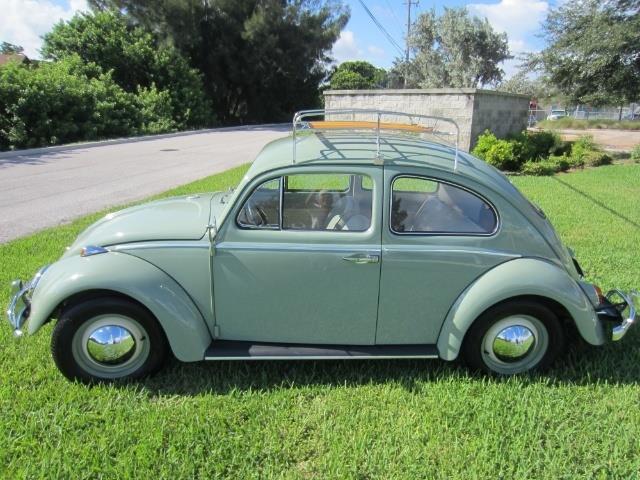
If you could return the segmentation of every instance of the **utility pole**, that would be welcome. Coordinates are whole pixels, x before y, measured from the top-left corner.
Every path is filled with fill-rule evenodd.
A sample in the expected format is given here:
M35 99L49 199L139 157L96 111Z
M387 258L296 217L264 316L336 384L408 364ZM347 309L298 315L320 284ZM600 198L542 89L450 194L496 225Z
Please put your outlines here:
M407 30L406 39L405 62L405 66L406 70L404 80L404 86L406 89L407 83L408 70L409 54L409 42L411 30L411 6L418 6L418 0L406 0L405 4L407 7Z

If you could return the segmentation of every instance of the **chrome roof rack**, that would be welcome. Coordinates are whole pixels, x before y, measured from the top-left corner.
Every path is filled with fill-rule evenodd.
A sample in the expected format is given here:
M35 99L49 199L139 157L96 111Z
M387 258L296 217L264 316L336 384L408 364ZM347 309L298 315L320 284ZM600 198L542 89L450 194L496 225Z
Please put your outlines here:
M296 163L296 156L298 132L310 131L361 130L372 130L376 132L376 163L381 163L380 142L381 131L395 131L396 133L417 136L429 135L434 137L442 143L455 147L454 166L453 171L457 172L460 129L454 120L442 117L372 109L318 109L316 110L304 110L295 113L292 124L293 142L293 163ZM455 139L455 142L446 142L444 138Z

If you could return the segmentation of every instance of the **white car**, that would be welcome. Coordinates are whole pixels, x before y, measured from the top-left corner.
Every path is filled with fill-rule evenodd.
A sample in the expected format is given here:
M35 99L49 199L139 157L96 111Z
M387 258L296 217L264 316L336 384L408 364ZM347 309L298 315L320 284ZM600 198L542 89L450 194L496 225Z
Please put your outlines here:
M567 117L567 113L566 110L551 110L551 113L547 116L547 120L557 120L561 118Z

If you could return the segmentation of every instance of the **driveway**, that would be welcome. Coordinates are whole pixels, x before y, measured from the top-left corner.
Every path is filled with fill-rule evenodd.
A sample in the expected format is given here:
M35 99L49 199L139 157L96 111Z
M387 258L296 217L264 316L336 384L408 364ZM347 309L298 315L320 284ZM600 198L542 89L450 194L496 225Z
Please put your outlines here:
M137 200L195 180L251 161L267 142L286 135L290 127L284 126L261 126L211 130L168 136L151 137L106 143L0 153L0 243L69 221L86 214Z
M564 140L575 140L583 135L589 135L593 136L595 142L603 148L607 150L618 151L630 151L636 145L640 144L640 131L636 130L593 129L586 129L582 130L574 129L562 129L557 131Z

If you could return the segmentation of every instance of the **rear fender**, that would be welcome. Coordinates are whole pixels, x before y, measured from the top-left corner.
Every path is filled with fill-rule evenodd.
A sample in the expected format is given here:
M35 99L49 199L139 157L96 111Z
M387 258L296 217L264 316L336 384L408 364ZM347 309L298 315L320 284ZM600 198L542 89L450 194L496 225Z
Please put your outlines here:
M540 296L556 301L568 311L582 337L591 345L602 345L606 340L605 332L591 304L578 284L561 268L545 260L530 258L519 258L500 264L477 279L461 294L449 312L441 330L437 344L440 356L446 360L453 360L457 358L465 335L472 323L486 310L496 304L514 297L525 296Z

